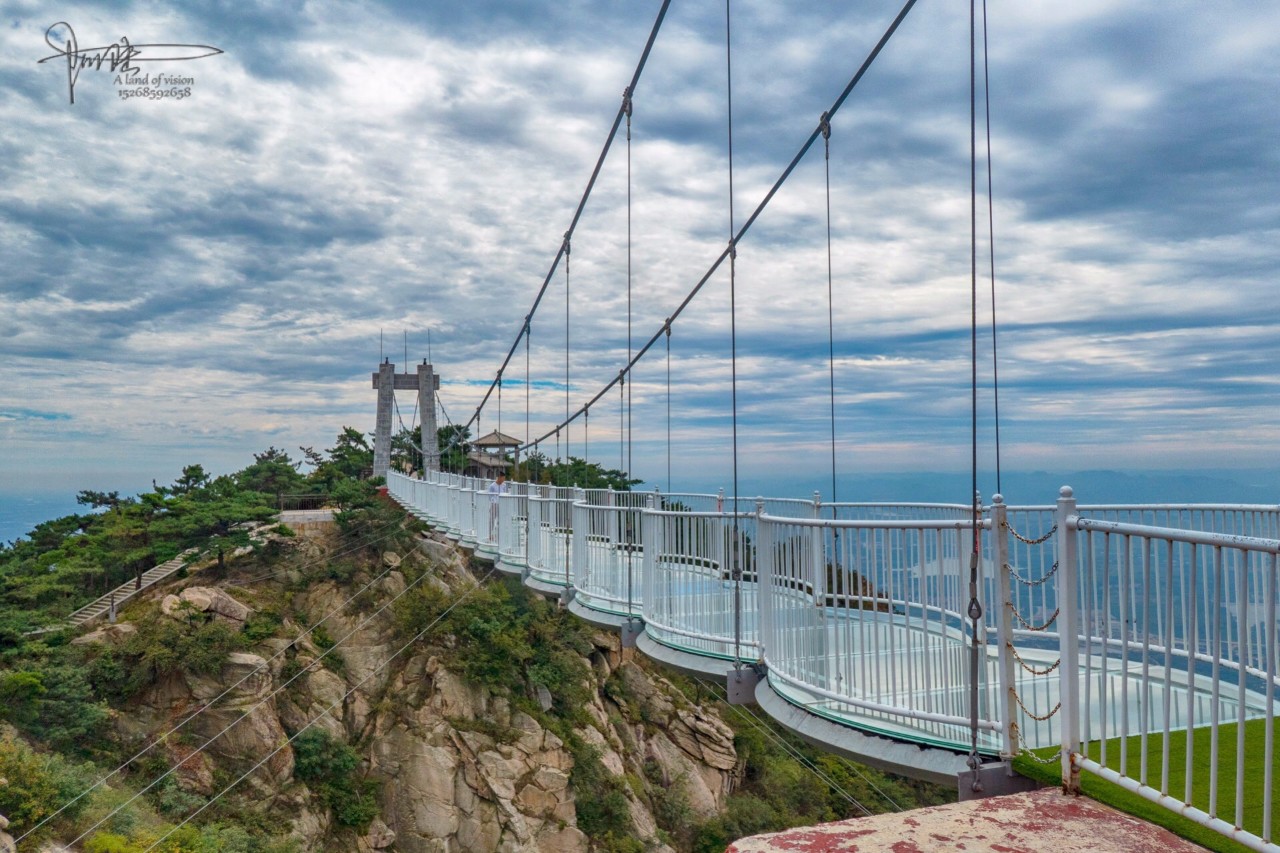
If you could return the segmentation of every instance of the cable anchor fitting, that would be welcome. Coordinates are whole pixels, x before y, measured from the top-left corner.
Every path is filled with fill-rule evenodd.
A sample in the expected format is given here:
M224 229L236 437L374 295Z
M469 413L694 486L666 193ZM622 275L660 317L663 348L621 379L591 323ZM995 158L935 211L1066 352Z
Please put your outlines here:
M571 254L571 231L565 231L562 247L565 255L568 256Z
M732 239L729 242L729 257L731 261L736 261L737 254L736 249L736 240Z
M627 118L630 119L633 113L632 92L630 87L625 87L623 94L622 109Z
M829 140L831 134L830 117L829 112L825 111L821 114L819 125L819 130L824 140Z

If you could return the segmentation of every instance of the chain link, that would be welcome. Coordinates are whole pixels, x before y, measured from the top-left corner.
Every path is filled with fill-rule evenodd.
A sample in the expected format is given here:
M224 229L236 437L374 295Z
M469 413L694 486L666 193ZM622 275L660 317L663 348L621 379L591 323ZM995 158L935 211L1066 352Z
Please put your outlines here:
M1035 632L1041 632L1047 630L1048 627L1054 623L1060 612L1060 607L1056 608L1050 617L1042 624L1038 626L1029 623L1021 614L1015 606L1011 603L1010 608L1013 614L1018 621L1025 629Z
M1011 724L1011 732L1012 738L1018 747L1018 754L1029 758L1035 762L1043 765L1047 765L1056 762L1060 760L1062 752L1061 747L1056 753L1043 757L1030 750L1021 739L1019 726L1015 722Z
M1052 710L1043 715L1038 715L1027 708L1018 692L1014 690L1014 697L1022 711L1029 717L1036 721L1043 722L1052 718L1061 708L1062 703L1059 701Z
M1041 670L1035 668L1029 664L1021 657L1016 648L1012 643L1007 643L1007 647L1024 670L1033 675L1040 676L1049 675L1058 669L1062 662L1061 657L1046 669Z
M1020 575L1012 565L1007 563L1003 566L1010 573L1013 578L1025 586L1032 587L1043 585L1055 575L1059 567L1058 561L1055 561L1048 572L1041 578L1037 580L1030 580Z
M1010 525L1006 519L1003 523L1004 528L1016 539L1024 544L1031 545L1037 545L1045 543L1054 535L1058 528L1057 523L1046 533L1042 537L1034 539L1025 537L1021 535Z
M1022 747L1020 754L1028 757L1037 763L1047 765L1055 763L1060 760L1061 748L1058 753L1043 757L1039 755L1027 748Z

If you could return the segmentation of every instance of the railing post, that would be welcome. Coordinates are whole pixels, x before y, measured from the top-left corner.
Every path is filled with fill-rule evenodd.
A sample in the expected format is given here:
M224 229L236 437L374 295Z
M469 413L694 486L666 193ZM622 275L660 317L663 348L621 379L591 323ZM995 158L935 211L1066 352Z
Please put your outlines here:
M643 631L644 621L635 617L634 611L633 577L634 569L634 551L627 551L625 555L627 570L627 619L620 628L623 648L634 647L637 643L639 634ZM651 548L648 537L644 535L644 528L649 525L647 518L647 511L655 510L657 495L646 495L645 508L636 517L635 521L640 527L637 537L632 537L642 543L642 560L649 561ZM651 563L644 575L646 579L651 575ZM649 600L650 591L645 590L645 601Z
M742 665L740 649L741 635L741 566L736 556L734 560L735 590L735 666L726 673L726 695L729 705L751 704L755 702L755 690L762 677L762 668L760 664L764 656L763 624L757 624L759 661L747 666ZM764 511L764 500L759 496L755 502L756 526L756 553L754 563L757 587L757 620L761 619L761 603L765 594L764 586L767 582L764 572L769 560L765 555L773 549L765 543L771 541L771 533L765 534L760 517ZM737 508L735 504L733 517L735 529L737 526ZM735 554L738 549L735 543Z
M1058 606L1060 610L1060 640L1061 760L1062 784L1065 792L1079 793L1079 773L1072 759L1073 753L1080 747L1079 656L1079 618L1077 572L1077 542L1074 527L1077 511L1072 489L1068 486L1062 486L1056 508L1058 579L1057 590Z
M816 526L811 529L810 544L810 557L813 567L813 585L814 601L821 621L825 612L829 583L825 544L826 544L824 529ZM815 520L820 519L822 507L820 492L815 490L813 494L811 517Z
M1012 654L1013 636L1013 612L1012 587L1007 524L1007 508L1000 493L992 497L991 516L991 532L992 551L996 564L1000 598L1000 607L996 615L1000 680L1002 735L1002 755L1007 762L1017 754L1019 746L1015 735L1017 706L1016 701L1016 681L1015 662Z

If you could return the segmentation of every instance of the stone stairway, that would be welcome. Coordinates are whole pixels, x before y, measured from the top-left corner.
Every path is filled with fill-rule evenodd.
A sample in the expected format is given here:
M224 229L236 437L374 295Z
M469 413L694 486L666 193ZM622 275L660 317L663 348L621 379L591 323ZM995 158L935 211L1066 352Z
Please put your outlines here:
M199 550L191 547L173 559L154 567L142 574L140 586L137 579L130 580L85 606L70 614L64 623L26 632L29 636L63 629L67 627L78 627L109 613L113 606L117 609L134 596L170 576L186 565L190 556Z

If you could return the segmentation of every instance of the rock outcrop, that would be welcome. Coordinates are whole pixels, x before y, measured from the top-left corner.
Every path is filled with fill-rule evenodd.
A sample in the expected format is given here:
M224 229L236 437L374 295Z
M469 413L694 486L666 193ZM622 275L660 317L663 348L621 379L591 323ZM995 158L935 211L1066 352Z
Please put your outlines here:
M243 625L252 613L250 608L242 604L222 590L209 587L193 586L182 590L180 594L166 596L161 603L161 609L164 614L176 618L182 618L185 613L206 613L237 628Z
M588 753L626 799L632 834L658 853L666 852L651 805L656 788L681 791L692 814L707 817L721 811L741 772L731 729L711 710L692 705L672 683L628 657L615 634L598 632L581 662L591 678L589 698L573 729L556 732L530 714L548 711L556 700L546 688L526 694L527 713L503 690L488 690L461 677L429 646L394 655L404 645L387 604L424 573L419 582L455 594L478 583L456 551L445 543L430 541L406 553L378 553L347 587L330 580L304 585L287 570L282 576L304 590L288 592L288 617L277 637L264 640L251 652L232 653L218 676L175 675L147 689L117 722L123 733L140 742L200 709L179 738L167 739L164 750L181 788L206 797L215 791L216 771L247 772L253 798L290 815L292 832L306 850L349 849L411 853L533 853L587 853L592 841L578 825L578 804L604 793L575 784L575 763ZM360 835L336 825L325 804L294 777L294 757L288 738L305 728L317 728L359 752L361 777L379 783L378 815ZM220 589L194 586L163 599L163 612L179 619L195 610L239 626L254 612ZM369 584L358 606L351 605L352 592ZM307 624L323 629L302 637ZM191 747L211 740L203 752ZM314 537L301 547L316 549Z
M6 832L9 826L9 821L4 815L0 815L0 853L16 853L16 843L11 835ZM4 781L0 779L0 784Z

